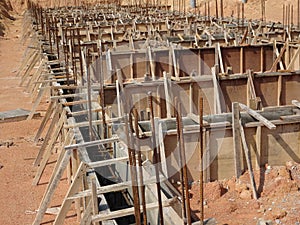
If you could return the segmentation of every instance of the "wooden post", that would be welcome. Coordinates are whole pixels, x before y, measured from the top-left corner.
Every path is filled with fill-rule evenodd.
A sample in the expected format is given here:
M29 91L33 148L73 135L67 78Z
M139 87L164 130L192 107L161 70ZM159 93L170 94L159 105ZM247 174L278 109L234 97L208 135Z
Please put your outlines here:
M93 176L91 178L91 183L92 197L92 201L93 215L97 215L99 212L98 200L97 191L96 182L96 178L97 177ZM92 224L96 225L99 225L99 222L95 222Z
M167 114L167 118L171 118L172 114L171 116L171 106L172 102L170 94L169 86L168 81L167 74L164 70L163 74L164 78L164 86L165 96L166 106Z
M158 147L156 143L156 138L155 125L153 107L153 97L151 92L149 92L148 95L148 106L150 110L151 129L152 131L152 139L153 159L153 163L155 167L156 180L157 192L158 199L159 213L159 223L160 225L164 225L163 213L162 202L161 191L161 187L159 178L160 166L159 168L160 160L160 153Z
M219 95L219 84L217 80L217 77L218 75L216 71L217 71L216 67L212 67L211 72L212 70L212 74L214 89L214 110L215 114L220 114L221 112L220 93Z
M233 140L234 154L235 170L235 174L238 179L241 175L241 143L240 128L239 124L240 116L239 107L239 103L235 102L233 102L232 105L232 124Z
M247 165L249 172L250 180L252 188L253 194L254 199L258 199L256 188L256 185L253 172L252 165L251 161L250 152L248 148L248 146L246 142L246 139L243 126L242 127L241 118L239 121L240 133L243 146L245 157L246 157Z
M261 137L261 132L262 128L261 126L257 126L256 131L256 143L257 155L256 168L259 169L260 169L260 166L262 159L261 160L262 155L261 140L262 142Z

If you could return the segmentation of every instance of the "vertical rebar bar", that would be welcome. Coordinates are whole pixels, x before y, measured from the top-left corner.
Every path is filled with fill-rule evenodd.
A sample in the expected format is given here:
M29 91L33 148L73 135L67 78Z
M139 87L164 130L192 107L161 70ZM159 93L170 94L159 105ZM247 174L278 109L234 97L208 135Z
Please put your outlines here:
M221 19L225 18L224 17L224 9L223 0L220 0L220 8L221 12L220 10L221 14Z
M181 166L183 174L183 179L184 187L183 194L185 199L186 219L187 219L186 223L189 225L191 225L192 222L191 219L190 201L189 196L189 191L188 176L185 152L184 137L183 131L183 127L181 107L181 104L176 97L175 102L177 102L177 120L178 126L177 128L180 135L180 143L179 141L180 149L179 147L180 151L181 160L182 162L180 166Z
M202 225L204 224L204 193L203 170L203 99L201 96L199 99L198 109L199 107L199 127L200 125L199 132L199 147L200 165L200 217Z
M215 9L216 17L218 20L219 15L218 17L218 0L215 0Z
M139 183L141 196L141 200L143 212L143 224L147 224L147 214L146 203L145 192L145 188L143 176L142 160L141 153L139 138L139 134L138 117L138 113L136 108L134 108L133 111L134 116L135 120L135 129L136 139L135 144L136 142L136 146L135 148L137 152L137 156L139 176Z
M126 111L124 119L125 125L125 131L127 142L128 153L130 170L131 177L132 183L131 181L132 186L133 196L134 205L134 209L135 221L137 225L140 225L141 221L140 214L140 209L139 196L137 184L136 173L136 163L135 152L134 147L132 141L132 131L129 124L131 123L132 119L132 115L130 114L128 115L127 110L124 111ZM128 117L129 115L129 120L128 122Z
M245 4L243 2L242 5L242 19L241 23L242 27L242 32L244 29L244 8Z
M179 114L177 109L178 105L178 99L179 98L175 97L175 101L174 110L176 117L177 138L178 150L178 158L180 170L180 182L182 194L182 200L181 204L182 208L181 207L183 222L183 224L186 225L187 221L186 214L186 204L184 190L184 183L183 166L181 154L181 146L180 142L181 140L180 136L181 134L180 129Z

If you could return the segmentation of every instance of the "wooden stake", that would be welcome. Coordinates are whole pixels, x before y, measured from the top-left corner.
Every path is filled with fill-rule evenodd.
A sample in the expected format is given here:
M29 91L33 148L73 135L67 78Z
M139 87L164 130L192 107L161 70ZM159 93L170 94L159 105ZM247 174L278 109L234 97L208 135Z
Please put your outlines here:
M239 103L235 102L233 103L232 104L232 126L233 138L234 154L235 170L235 174L238 179L240 177L242 172L241 169L241 143L240 128L239 124L240 116L239 107Z

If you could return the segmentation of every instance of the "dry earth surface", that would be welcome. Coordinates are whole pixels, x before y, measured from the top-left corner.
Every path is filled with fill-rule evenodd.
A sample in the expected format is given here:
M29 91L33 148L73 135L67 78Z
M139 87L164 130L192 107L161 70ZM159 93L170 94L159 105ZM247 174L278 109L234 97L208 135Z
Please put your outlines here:
M238 180L234 178L227 180L212 182L205 185L205 197L206 202L205 213L205 218L214 217L221 224L255 224L259 219L272 220L274 224L300 224L300 165L290 162L286 166L278 167L271 167L254 172L260 194L259 200L252 200L251 191L248 172ZM32 181L37 169L32 165L40 147L32 141L41 121L41 117L33 120L27 121L4 123L0 123L0 213L0 224L6 225L17 224L32 224L35 216L35 211L39 205L55 162L56 155L52 155L52 160L48 165L38 186L32 186ZM31 95L25 92L23 87L18 87L21 79L17 75L27 43L22 43L22 25L23 11L25 6L23 1L14 1L0 0L0 107L0 111L12 110L18 108L31 109L32 105ZM266 12L267 20L282 21L282 3L294 4L296 10L296 1L266 0ZM249 18L260 18L260 0L249 0L245 7L245 15ZM50 206L58 206L61 202L68 185L65 175ZM191 191L191 203L192 209L199 217L199 185L193 184ZM226 15L236 14L236 1L224 0L224 8ZM71 224L76 224L76 219L72 210L66 223ZM45 99L38 109L43 115L48 105ZM54 216L48 214L44 220L45 224L52 224Z

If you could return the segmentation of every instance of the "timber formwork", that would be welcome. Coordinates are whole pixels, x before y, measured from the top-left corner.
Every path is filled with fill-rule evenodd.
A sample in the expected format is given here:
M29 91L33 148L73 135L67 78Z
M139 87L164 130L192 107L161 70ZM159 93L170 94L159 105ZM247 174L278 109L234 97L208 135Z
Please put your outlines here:
M37 142L44 135L42 145L34 163L37 169L33 184L38 185L55 146L59 148L56 164L33 224L41 224L45 213L50 211L52 197L66 169L70 186L61 206L57 210L54 224L63 224L70 207L74 203L79 224L195 224L203 221L203 207L200 208L201 218L197 218L190 210L188 189L191 183L200 180L201 183L230 177L234 175L238 178L245 170L249 169L254 199L259 197L252 171L254 166L258 168L267 164L279 165L291 160L300 162L299 141L300 123L299 110L300 51L298 26L254 20L249 21L244 18L218 18L205 14L172 11L170 6L156 6L132 7L115 4L52 8L43 8L29 1L25 22L24 40L30 36L32 40L27 52L27 58L21 67L22 83L33 94L34 106L28 119L31 119L44 95L50 98L50 104L35 138ZM177 183L181 185L180 192L174 187Z

